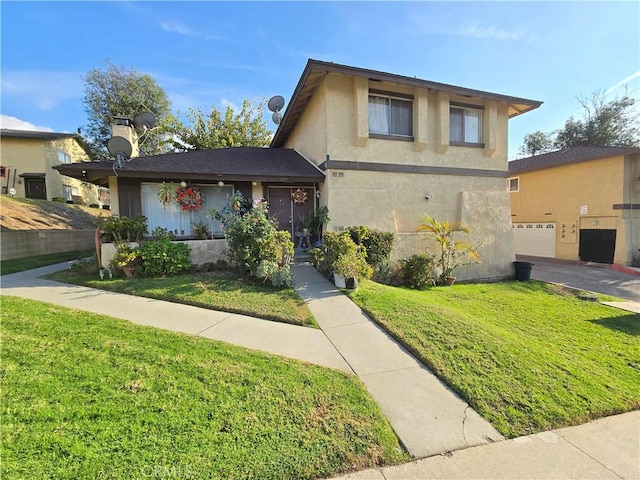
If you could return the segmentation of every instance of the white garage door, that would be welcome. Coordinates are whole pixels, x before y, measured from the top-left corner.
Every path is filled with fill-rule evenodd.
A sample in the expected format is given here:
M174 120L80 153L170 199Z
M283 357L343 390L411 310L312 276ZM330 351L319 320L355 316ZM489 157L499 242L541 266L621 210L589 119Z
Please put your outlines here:
M514 239L515 254L555 258L556 234L556 223L513 223L512 228Z

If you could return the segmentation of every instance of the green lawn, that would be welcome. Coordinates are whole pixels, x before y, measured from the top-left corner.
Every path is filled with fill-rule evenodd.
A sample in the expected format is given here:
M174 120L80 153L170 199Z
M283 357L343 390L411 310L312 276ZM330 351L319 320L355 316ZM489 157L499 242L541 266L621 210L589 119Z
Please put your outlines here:
M72 261L88 257L95 256L95 250L85 250L81 251L65 252L15 259L0 261L0 273L3 275L24 271L67 261Z
M132 325L128 322L35 301L2 296L1 426L2 438L1 478L60 479L114 478L308 479L335 475L340 472L408 460L389 425L363 385L356 378L340 372L200 338Z
M227 312L243 314L276 321L307 326L317 327L315 320L307 306L292 288L277 289L264 283L252 281L233 271L226 271L153 278L138 277L134 278L115 277L111 279L99 280L97 273L87 274L70 271L62 271L46 277L56 280L101 289L180 303Z
M422 360L430 369L455 390L504 435L513 437L563 426L583 423L595 418L640 408L640 316L577 298L571 293L541 282L515 282L457 285L421 291L391 287L365 281L351 297L356 303Z

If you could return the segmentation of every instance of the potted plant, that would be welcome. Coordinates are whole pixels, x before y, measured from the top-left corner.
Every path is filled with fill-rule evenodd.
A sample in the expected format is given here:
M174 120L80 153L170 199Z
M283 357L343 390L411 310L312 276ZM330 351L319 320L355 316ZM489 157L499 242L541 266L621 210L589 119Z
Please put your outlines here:
M435 240L440 244L440 254L435 263L434 272L434 276L437 280L437 284L450 286L455 282L454 270L460 266L472 264L478 262L477 245L472 245L466 242L453 240L454 234L459 233L471 233L470 229L459 221L451 222L447 220L440 222L429 215L425 215L422 219L424 223L417 228L417 231L425 231ZM473 261L464 261L464 257L469 257Z
M158 195L158 200L163 207L163 225L165 224L165 220L166 208L171 204L177 200L177 193L175 185L171 183L162 182L159 188Z
M317 238L314 243L315 247L316 246L320 245L322 240L323 225L330 221L328 214L328 208L325 206L321 206L316 209L313 215L312 224L310 228L315 232Z
M314 221L314 214L315 213L311 212L307 214L301 214L299 217L300 222L302 226L302 231L304 235L309 235L313 232L311 232L311 228L313 227Z
M137 247L131 247L126 241L119 241L114 243L116 251L110 263L111 267L120 269L129 278L134 277L137 266L140 264L141 259L139 251Z
M372 272L371 267L367 264L365 259L357 249L349 249L349 251L338 256L338 258L334 264L334 275L338 275L344 279L344 287L348 290L353 290L357 289L359 279L370 277ZM335 286L339 286L338 281Z

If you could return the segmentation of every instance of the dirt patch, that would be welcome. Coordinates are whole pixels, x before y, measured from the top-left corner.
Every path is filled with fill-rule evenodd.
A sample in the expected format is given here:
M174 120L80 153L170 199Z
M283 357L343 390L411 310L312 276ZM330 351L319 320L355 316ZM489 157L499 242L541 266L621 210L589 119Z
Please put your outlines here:
M79 230L94 229L98 218L112 215L110 211L71 204L39 200L14 198L3 195L0 198L0 231L37 230Z

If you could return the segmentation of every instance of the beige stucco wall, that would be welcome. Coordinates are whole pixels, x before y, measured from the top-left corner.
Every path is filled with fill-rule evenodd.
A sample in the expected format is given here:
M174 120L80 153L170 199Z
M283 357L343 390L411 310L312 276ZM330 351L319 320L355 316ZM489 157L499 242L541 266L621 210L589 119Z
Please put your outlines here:
M640 189L634 173L638 171L638 155L626 157L618 156L584 162L513 175L519 177L519 191L510 193L513 222L557 222L556 249L556 258L570 260L579 260L579 227L596 221L601 225L617 229L614 263L631 264L633 251L638 249L640 244L640 220L639 211L614 209L613 204L640 203ZM565 225L565 238L561 237L562 233L562 225ZM576 232L572 232L574 224Z
M315 93L304 115L287 142L287 147L294 148L318 164L324 162L328 154L333 161L363 162L383 164L489 170L495 172L496 177L452 174L427 174L329 169L322 190L321 203L328 206L331 219L329 230L339 230L348 226L361 224L396 233L396 243L392 257L397 260L418 253L423 253L429 244L425 235L415 233L421 217L427 213L440 220L462 220L475 231L468 240L482 244L480 251L481 264L466 267L457 274L459 279L478 279L506 277L512 275L514 258L510 219L509 197L506 190L507 152L507 105L481 99L455 98L446 93L382 82L373 82L330 72ZM400 93L413 96L414 141L368 138L368 96L369 88ZM484 107L484 148L449 145L449 102L472 104ZM426 193L432 196L430 200L425 199ZM430 247L434 252L436 245L431 243Z
M63 151L71 157L71 162L89 161L87 155L74 138L61 138L53 140L7 137L3 137L0 143L0 162L11 169L10 188L14 186L13 181L14 173L17 169L15 186L16 196L24 198L26 196L24 179L19 176L25 173L45 173L45 179L47 200L57 197L63 197L63 185L67 185L78 189L79 194L83 197L85 204L98 203L98 193L97 186L61 175L51 167L61 164L58 159L58 150ZM2 187L7 185L7 178L3 178Z

